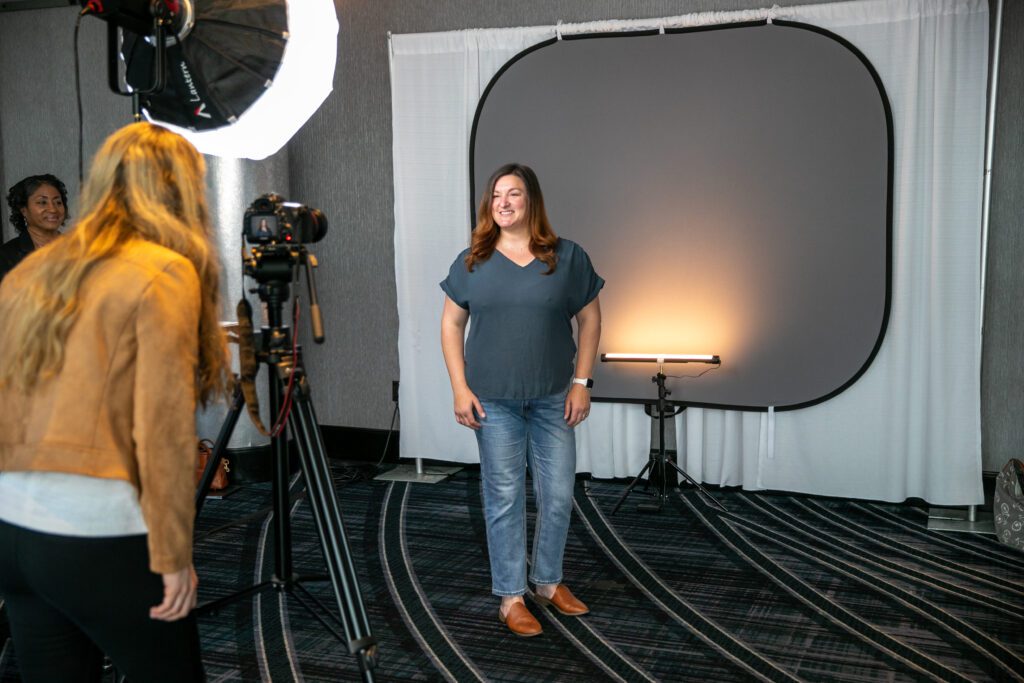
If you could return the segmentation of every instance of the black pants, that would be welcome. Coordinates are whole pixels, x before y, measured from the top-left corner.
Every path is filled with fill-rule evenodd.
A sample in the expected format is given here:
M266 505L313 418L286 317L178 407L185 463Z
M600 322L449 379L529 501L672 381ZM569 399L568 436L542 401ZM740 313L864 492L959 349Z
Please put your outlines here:
M100 680L104 653L132 683L185 683L205 680L201 663L198 634L194 615L173 623L151 620L148 609L162 602L163 586L160 576L149 571L146 536L87 538L38 533L0 521L0 593L5 599L20 675L27 682L95 682Z

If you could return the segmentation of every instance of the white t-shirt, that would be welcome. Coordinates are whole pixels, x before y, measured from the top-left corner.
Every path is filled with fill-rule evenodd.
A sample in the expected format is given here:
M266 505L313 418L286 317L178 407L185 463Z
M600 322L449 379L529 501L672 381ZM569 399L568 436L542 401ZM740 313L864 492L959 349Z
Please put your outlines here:
M0 519L14 525L45 533L69 536L94 537L138 535L147 533L136 489L128 481L57 472L32 471L28 472L0 472Z

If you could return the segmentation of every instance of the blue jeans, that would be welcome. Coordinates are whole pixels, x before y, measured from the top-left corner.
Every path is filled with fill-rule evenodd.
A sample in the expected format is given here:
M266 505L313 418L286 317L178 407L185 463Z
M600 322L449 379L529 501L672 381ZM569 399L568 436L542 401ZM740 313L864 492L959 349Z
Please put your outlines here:
M566 390L546 397L525 400L481 399L486 418L480 420L482 426L476 433L480 454L483 498L492 580L492 592L499 596L523 595L527 589L525 486L527 464L531 474L538 511L533 538L531 582L538 584L559 584L562 579L562 562L571 513L576 464L575 433L564 421Z

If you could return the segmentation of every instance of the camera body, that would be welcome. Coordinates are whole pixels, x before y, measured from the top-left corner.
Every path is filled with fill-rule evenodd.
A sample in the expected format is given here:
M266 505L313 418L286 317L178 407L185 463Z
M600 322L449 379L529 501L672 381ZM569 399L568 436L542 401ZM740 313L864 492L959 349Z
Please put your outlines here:
M328 227L326 216L320 210L296 203L286 201L277 194L270 193L260 196L246 210L243 221L243 234L248 244L266 246L303 244L318 241L326 235Z

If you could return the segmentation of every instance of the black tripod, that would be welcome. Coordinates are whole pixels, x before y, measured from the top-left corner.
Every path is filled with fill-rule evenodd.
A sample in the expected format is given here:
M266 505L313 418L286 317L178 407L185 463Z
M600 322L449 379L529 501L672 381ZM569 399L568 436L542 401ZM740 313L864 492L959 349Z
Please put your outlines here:
M278 416L286 399L291 401L287 422L297 449L309 500L329 576L299 576L293 573L289 502L289 461L288 444L283 431L270 438L274 460L273 493L273 522L275 546L275 572L273 578L196 608L199 613L215 612L230 603L268 589L282 591L292 597L355 655L364 681L373 681L378 641L371 635L369 622L357 582L357 575L348 545L338 500L333 486L322 437L317 423L299 347L293 344L292 332L282 321L282 308L289 295L288 281L268 280L259 286L259 298L267 303L268 322L258 337L257 361L268 368L270 415ZM245 402L241 386L236 386L231 408L223 424L199 485L196 502L197 516ZM325 580L331 580L340 619L303 586L304 582ZM307 271L312 297L315 293L307 262ZM286 396L285 382L290 382L292 391Z
M659 428L659 445L657 451L650 454L649 460L629 485L619 499L611 513L615 514L627 497L644 475L650 471L650 476L645 482L644 493L650 485L650 478L657 474L660 478L660 490L656 495L658 500L653 503L639 503L638 509L645 512L659 512L668 498L667 487L668 473L667 466L671 467L704 494L705 498L722 511L727 512L726 508L711 496L709 492L666 455L665 440L665 417L669 407L667 397L672 393L667 390L665 383L667 376L659 369L658 373L650 380L658 385L658 397L657 408ZM685 410L685 405L671 413L673 416Z

